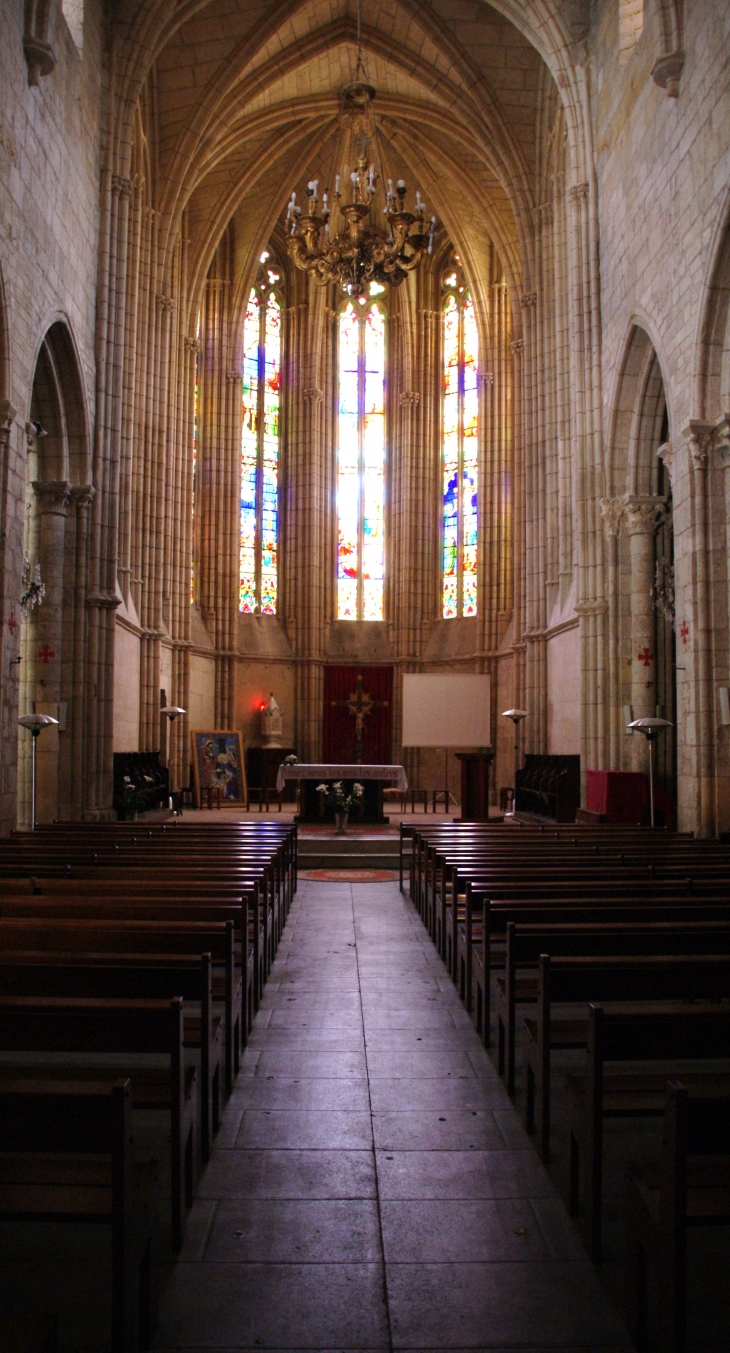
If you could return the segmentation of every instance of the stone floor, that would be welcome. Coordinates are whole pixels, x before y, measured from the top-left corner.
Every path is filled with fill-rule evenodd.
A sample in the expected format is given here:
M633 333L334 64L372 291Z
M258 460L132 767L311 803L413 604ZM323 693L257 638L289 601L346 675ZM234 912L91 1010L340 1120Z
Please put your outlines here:
M622 1323L611 1305L417 917L394 883L357 884L302 881L238 1080L188 1226L185 1247L163 1296L157 1350L328 1349L490 1349L604 1351L630 1348Z

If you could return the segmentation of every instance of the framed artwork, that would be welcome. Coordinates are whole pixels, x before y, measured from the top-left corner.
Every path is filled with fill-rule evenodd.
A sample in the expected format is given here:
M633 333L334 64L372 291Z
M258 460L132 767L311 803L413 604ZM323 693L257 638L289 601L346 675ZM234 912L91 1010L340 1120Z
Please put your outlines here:
M191 732L194 778L197 804L201 807L206 799L208 788L221 790L221 804L231 806L248 804L248 795L241 735L240 731L220 730L207 731L195 730Z

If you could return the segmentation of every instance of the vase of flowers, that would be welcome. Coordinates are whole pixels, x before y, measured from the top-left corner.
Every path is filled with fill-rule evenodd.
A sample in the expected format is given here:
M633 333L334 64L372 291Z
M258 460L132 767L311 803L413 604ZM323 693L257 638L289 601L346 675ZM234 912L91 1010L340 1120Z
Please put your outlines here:
M350 811L362 799L364 791L361 784L355 783L349 793L346 792L342 781L337 781L330 783L323 783L317 786L317 792L323 795L325 805L334 810L336 826L336 834L345 836Z

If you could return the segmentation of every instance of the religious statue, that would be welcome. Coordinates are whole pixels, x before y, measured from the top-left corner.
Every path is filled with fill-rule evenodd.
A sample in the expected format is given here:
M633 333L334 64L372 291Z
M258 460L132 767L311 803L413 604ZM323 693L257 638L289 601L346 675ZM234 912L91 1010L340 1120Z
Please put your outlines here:
M280 748L282 744L283 723L281 710L271 691L268 704L261 707L261 731L264 748Z

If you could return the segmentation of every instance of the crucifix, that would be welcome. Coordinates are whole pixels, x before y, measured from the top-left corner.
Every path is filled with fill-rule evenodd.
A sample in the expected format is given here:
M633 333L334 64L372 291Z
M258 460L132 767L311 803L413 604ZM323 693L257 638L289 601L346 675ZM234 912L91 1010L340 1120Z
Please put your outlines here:
M331 701L332 707L344 707L355 719L355 764L362 764L364 733L364 719L374 709L379 707L388 708L389 701L373 700L369 694L364 692L362 674L358 674L356 684L356 690L350 694L347 700Z

